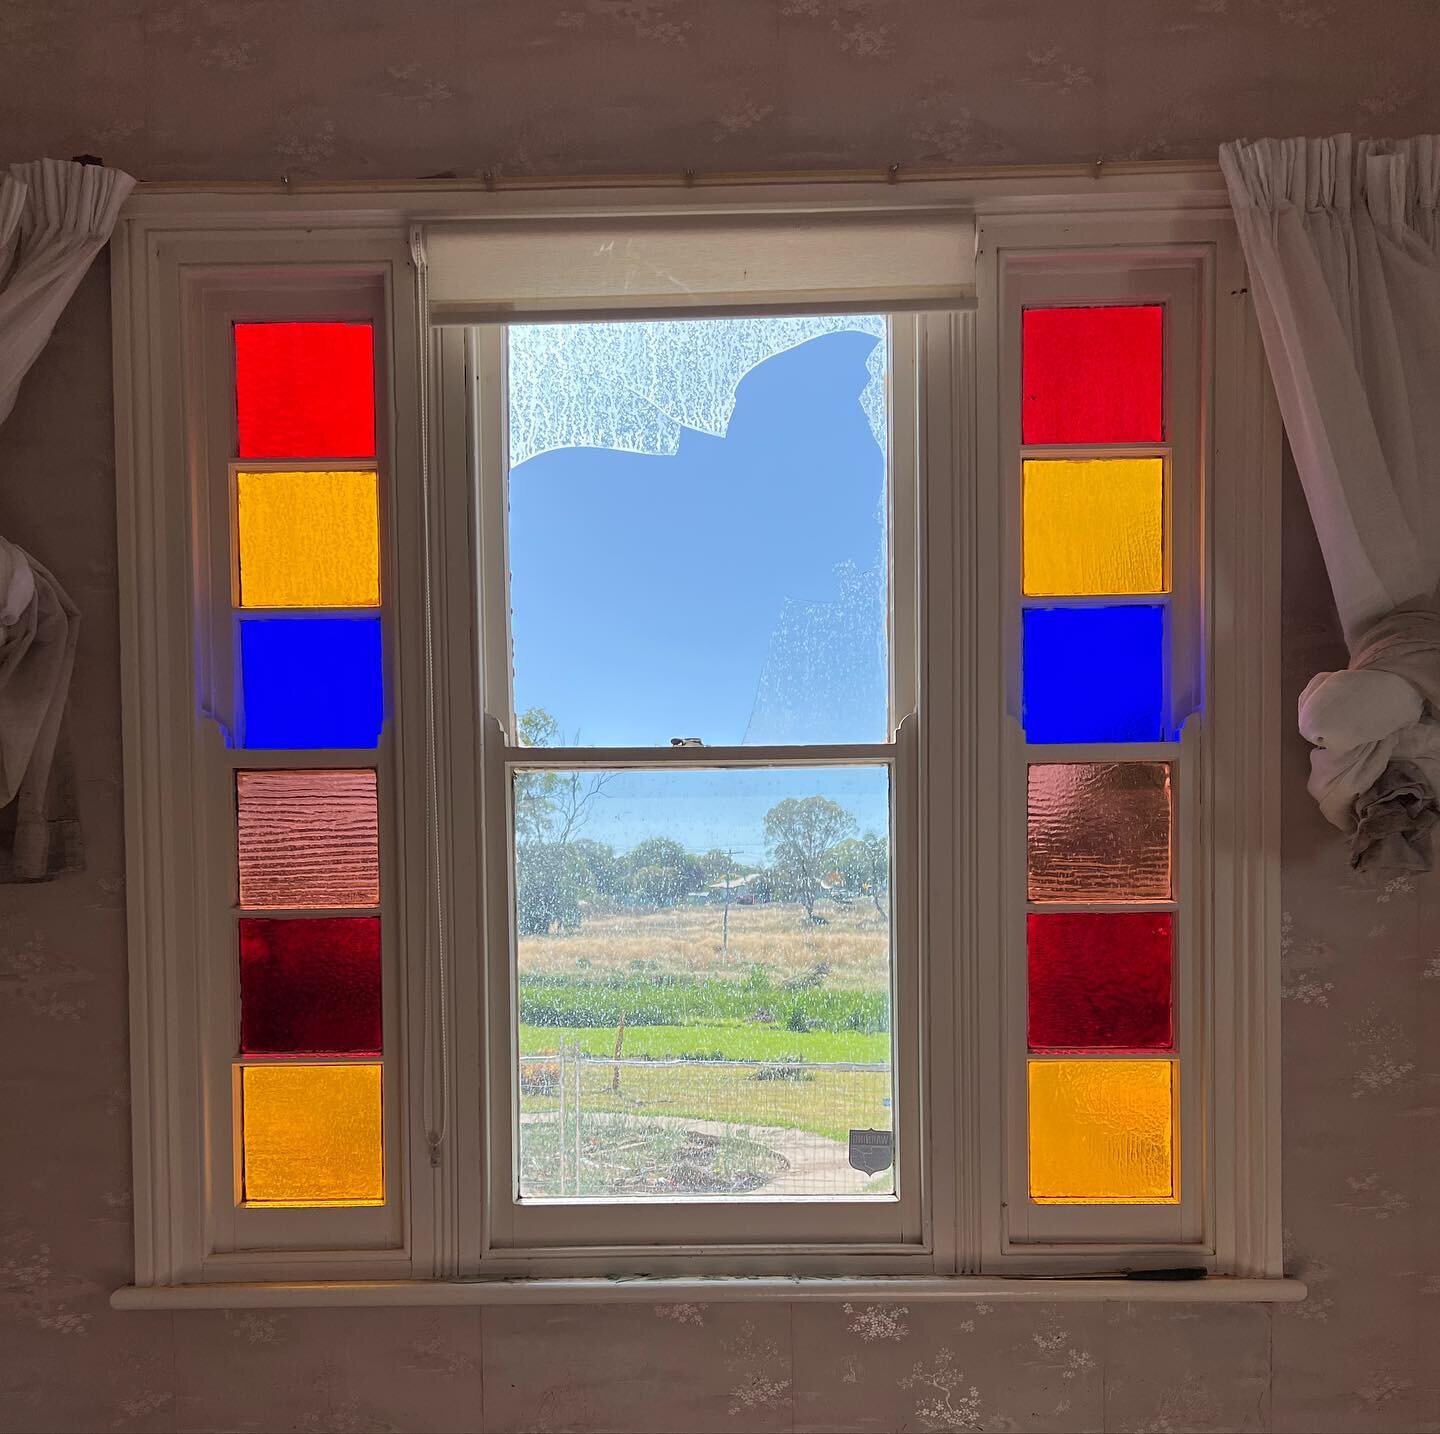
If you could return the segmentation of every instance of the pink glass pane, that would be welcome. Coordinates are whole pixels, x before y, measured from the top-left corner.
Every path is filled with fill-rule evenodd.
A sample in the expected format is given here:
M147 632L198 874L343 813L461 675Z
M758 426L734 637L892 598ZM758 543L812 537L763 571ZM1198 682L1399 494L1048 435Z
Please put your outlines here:
M238 453L241 458L275 459L364 458L376 453L373 330L369 323L319 322L236 323L234 331Z
M1030 914L1027 919L1028 975L1028 1037L1031 1050L1168 1049L1172 1042L1171 1002L1172 920L1170 913L1061 913Z
M1023 319L1023 441L1028 444L1062 444L1160 442L1163 436L1162 339L1163 309L1155 305L1027 309Z
M1028 775L1028 892L1032 901L1083 901L1144 902L1171 898L1171 789L1169 764L1160 762L1032 763Z
M240 923L241 1003L241 1050L246 1054L314 1053L378 1053L381 1048L381 965L380 920L376 917L304 919L243 918Z
M239 901L246 908L302 908L376 906L380 900L376 773L372 770L283 770L237 772Z

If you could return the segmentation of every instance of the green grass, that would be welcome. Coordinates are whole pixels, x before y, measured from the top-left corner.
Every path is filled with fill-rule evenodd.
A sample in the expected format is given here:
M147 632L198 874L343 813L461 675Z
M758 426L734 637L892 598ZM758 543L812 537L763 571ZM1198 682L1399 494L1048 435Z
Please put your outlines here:
M820 1031L801 1032L737 1023L730 1024L625 1026L623 1054L626 1058L665 1059L691 1057L732 1060L776 1060L793 1055L812 1063L850 1062L883 1063L890 1059L889 1035ZM544 1027L522 1023L520 1030L520 1051L526 1055L557 1051L561 1039L578 1040L585 1055L608 1057L614 1056L616 1031L612 1028L580 1027Z
M889 1030L888 992L816 987L793 990L774 984L766 968L756 966L747 977L738 980L680 974L628 973L596 977L524 973L519 980L520 1018L524 1025L560 1028L616 1028L623 1014L627 1027L683 1026L738 1022L800 1030L878 1034Z
M622 1067L621 1091L613 1091L611 1065L583 1066L583 1108L588 1111L625 1113L640 1116L674 1116L722 1121L741 1127L777 1127L811 1131L843 1143L852 1127L889 1128L891 1112L881 1102L891 1094L890 1074L883 1072L813 1071L808 1081L754 1081L749 1070L697 1062L690 1065L647 1068L643 1065ZM558 1111L558 1097L522 1095L521 1113Z

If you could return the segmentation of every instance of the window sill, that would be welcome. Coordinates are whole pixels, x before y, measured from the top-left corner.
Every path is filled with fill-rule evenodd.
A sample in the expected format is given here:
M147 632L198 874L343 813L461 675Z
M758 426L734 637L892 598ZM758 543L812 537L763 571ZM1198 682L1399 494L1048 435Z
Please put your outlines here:
M1117 1278L913 1277L721 1277L543 1279L486 1279L482 1280L228 1283L120 1288L111 1295L111 1306L118 1310L439 1306L737 1302L750 1300L817 1301L840 1299L1056 1303L1107 1301L1142 1303L1289 1303L1305 1299L1307 1287L1299 1280L1219 1277L1173 1282Z

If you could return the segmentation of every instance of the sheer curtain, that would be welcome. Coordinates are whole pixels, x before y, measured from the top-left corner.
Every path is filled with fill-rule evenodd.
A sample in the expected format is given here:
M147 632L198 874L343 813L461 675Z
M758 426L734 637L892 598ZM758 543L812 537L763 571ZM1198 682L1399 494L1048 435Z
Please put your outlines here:
M0 880L36 880L81 864L78 812L69 764L56 756L78 634L78 611L48 568L0 535ZM85 271L111 234L122 202L135 183L128 175L96 165L44 160L12 166L0 179L0 424L11 414L23 377L39 355Z
M1220 160L1235 211L1271 373L1351 654L1347 671L1317 674L1300 698L1299 729L1313 745L1310 789L1329 820L1349 835L1352 864L1358 867L1430 869L1432 830L1440 813L1440 614L1435 597L1440 564L1440 135L1392 142L1341 137L1237 142L1222 146Z

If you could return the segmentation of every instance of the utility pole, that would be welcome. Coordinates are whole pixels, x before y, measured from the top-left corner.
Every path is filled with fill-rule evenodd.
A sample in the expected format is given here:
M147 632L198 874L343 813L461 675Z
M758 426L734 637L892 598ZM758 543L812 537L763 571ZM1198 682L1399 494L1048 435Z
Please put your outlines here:
M722 932L722 961L728 964L728 919L731 894L731 884L733 868L733 848L726 852L727 862L724 880L724 906Z

